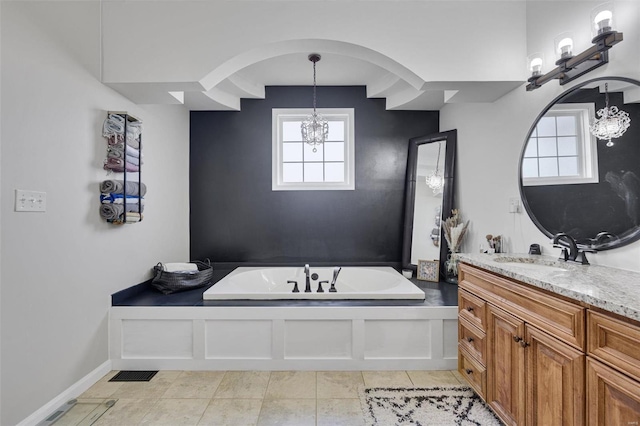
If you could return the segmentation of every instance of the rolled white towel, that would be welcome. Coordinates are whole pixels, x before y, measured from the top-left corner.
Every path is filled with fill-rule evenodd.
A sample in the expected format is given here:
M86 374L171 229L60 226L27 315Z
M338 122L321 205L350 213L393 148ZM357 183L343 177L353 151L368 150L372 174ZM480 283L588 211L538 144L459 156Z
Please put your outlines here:
M185 272L198 271L198 266L194 263L163 263L162 266L163 270L167 272Z

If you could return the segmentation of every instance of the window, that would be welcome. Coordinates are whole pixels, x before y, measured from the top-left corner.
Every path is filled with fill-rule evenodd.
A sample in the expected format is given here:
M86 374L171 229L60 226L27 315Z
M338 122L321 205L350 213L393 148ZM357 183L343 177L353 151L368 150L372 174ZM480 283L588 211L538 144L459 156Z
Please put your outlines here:
M301 124L305 117L312 113L312 109L272 109L272 117L273 139L272 190L351 190L355 188L354 175L354 109L316 109L329 123L328 139L323 145L317 146L317 151L313 153L313 147L303 142L301 132Z
M597 141L590 133L588 129L589 117L595 117L595 108L593 104L563 104L553 106L538 122L531 135L526 147L522 164L523 186L598 183Z

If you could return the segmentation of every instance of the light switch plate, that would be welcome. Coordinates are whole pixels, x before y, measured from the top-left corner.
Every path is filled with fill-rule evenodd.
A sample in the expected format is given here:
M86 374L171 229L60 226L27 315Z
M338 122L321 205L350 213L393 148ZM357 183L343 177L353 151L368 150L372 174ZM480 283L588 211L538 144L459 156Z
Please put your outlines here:
M515 197L511 197L510 199L509 197L509 212L512 213L519 213L520 211L520 199Z
M15 189L15 211L18 212L46 212L46 193L42 192L23 190Z

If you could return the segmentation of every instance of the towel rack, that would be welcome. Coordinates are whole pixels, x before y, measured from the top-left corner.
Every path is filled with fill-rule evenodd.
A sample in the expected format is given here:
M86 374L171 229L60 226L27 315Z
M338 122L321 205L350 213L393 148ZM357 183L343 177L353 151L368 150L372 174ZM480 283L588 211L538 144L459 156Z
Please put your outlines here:
M123 164L122 171L117 171L106 167L109 160L108 153L105 162L105 167L109 172L118 174L122 173L123 192L123 213L120 217L111 219L104 219L109 223L121 225L121 224L142 222L143 216L143 206L142 201L143 195L142 186L143 188L142 177L142 131L139 132L136 139L138 143L139 161L138 160L137 171L127 171L127 132L132 123L142 124L141 120L125 111L107 111L107 122L113 116L120 116L123 120L121 133L118 129L112 132L106 130L106 120L103 129L103 135L108 139L112 133L116 139L116 144L118 143L117 136L122 135L123 141L122 156ZM127 201L127 185L131 174L137 174L138 190L137 197L138 211L138 220L132 221L128 220L128 216ZM109 144L106 151L109 152Z

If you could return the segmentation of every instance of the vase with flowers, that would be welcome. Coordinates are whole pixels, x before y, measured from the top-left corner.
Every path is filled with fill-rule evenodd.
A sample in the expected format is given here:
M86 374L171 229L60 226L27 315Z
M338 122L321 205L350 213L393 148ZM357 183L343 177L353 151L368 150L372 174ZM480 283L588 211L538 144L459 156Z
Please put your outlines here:
M450 283L457 284L458 268L458 259L453 255L459 252L463 239L466 234L469 223L469 221L463 221L458 209L453 209L451 216L446 219L443 224L444 235L447 242L450 252L445 263L445 281Z

